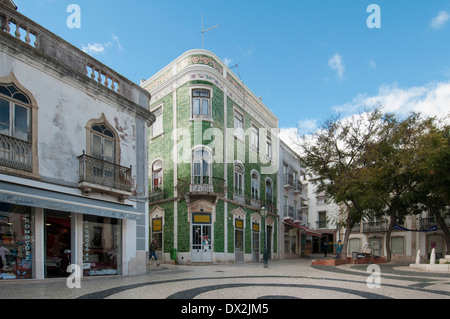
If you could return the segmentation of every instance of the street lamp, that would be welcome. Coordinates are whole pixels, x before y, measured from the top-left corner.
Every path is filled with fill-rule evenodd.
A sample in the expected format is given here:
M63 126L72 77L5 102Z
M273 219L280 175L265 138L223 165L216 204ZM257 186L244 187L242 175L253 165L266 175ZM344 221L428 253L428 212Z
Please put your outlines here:
M266 222L263 224L265 225L264 230L264 235L265 233L264 239L265 237L264 243L264 247L263 260L264 268L268 268L268 260L267 241L267 233ZM265 220L268 214L268 209L264 206L262 206L260 210L260 214L263 219Z

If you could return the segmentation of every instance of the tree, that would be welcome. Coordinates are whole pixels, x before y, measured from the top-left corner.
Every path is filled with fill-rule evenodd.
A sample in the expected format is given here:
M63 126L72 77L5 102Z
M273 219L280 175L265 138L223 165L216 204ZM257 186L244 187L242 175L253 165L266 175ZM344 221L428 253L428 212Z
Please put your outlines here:
M446 254L450 254L450 232L444 218L449 212L450 202L450 176L449 172L450 164L450 126L447 124L440 124L436 118L428 118L423 124L421 129L422 133L416 139L415 157L416 169L417 189L415 193L417 201L423 204L436 219L438 224L444 233L447 250Z
M341 206L341 217L346 227L343 245L343 258L346 254L350 233L354 225L362 219L369 209L380 203L373 188L367 188L367 169L372 163L367 156L367 146L375 142L385 119L379 108L344 119L340 118L330 119L317 131L311 136L302 136L298 144L302 152L301 163L309 172L313 176L319 192L323 192L336 203Z

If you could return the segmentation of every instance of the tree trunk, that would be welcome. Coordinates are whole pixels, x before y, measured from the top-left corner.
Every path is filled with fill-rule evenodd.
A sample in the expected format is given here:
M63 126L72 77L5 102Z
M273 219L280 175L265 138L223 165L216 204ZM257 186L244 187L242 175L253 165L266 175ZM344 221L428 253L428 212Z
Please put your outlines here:
M391 236L393 228L394 228L395 222L396 219L392 216L391 215L389 225L386 234L386 244L385 242L386 250L386 261L389 262L391 261Z
M342 254L341 258L344 259L348 258L347 257L347 250L349 239L351 232L351 231L355 224L351 217L347 217L346 224L347 224L345 233L344 237Z
M443 231L446 244L446 255L450 255L450 232L448 227L446 224L444 219L440 213L439 209L433 209L431 210L432 214L436 217L436 220L438 224Z

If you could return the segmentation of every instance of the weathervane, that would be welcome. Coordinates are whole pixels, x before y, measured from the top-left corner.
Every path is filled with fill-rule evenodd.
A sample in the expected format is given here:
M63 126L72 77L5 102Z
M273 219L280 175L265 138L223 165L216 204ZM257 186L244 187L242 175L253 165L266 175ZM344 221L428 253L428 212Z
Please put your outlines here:
M204 33L207 31L220 27L222 25L217 25L213 27L207 28L209 29L204 29L203 22L203 12L202 15L202 32L201 30L202 36L202 49L204 49Z

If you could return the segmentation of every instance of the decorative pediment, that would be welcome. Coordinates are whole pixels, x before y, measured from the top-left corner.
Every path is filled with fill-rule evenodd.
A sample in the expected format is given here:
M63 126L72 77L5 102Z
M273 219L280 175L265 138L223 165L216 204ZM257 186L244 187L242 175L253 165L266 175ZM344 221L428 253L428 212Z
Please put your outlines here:
M246 212L240 207L238 208L233 210L229 212L232 215L236 218L245 220Z
M261 217L259 213L254 213L251 215L251 219L252 223L262 224L261 223Z
M165 209L164 211L164 209L158 206L155 206L150 212L150 219L161 218L165 219L164 218Z

